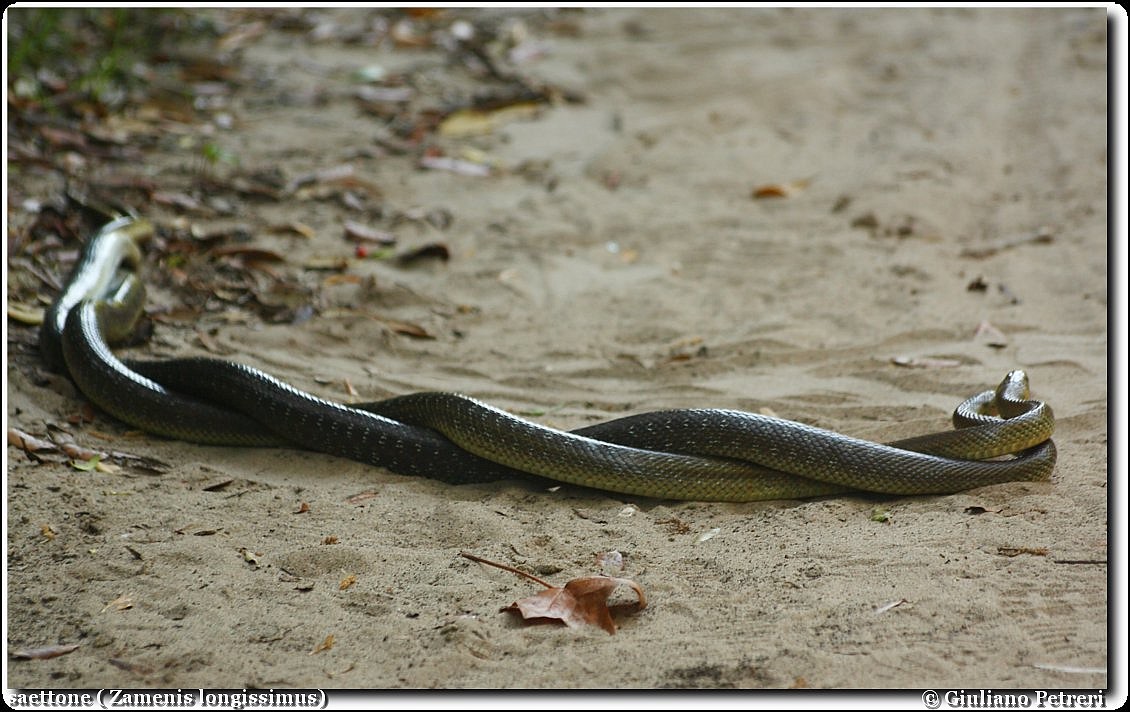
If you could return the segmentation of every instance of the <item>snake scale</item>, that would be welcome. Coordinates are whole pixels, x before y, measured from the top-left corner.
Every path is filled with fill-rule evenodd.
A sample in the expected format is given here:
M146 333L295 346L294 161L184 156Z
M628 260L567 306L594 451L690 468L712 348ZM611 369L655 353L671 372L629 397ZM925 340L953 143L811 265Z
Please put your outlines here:
M626 494L669 499L739 501L806 497L861 490L899 495L948 493L1013 480L1047 480L1054 466L1053 415L1046 403L1028 399L1028 379L1021 370L1008 374L997 389L980 393L961 404L954 413L955 429L882 445L788 420L732 410L690 409L647 412L567 432L548 428L456 393L415 393L372 403L345 405L313 396L252 367L220 359L119 360L109 345L128 332L144 307L144 287L139 275L140 247L154 229L146 220L126 216L110 222L92 236L41 327L40 344L46 364L69 373L83 394L108 414L150 433L204 444L254 446L288 445L330 453L411 475L423 475L451 482L482 482L527 475Z

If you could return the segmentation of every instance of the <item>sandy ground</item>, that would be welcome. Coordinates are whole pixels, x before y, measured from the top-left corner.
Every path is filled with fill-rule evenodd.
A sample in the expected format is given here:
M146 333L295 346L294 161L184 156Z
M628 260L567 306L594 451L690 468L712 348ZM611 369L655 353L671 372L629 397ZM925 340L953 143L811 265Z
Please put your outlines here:
M8 447L8 647L79 644L77 651L50 660L8 661L8 687L661 688L1102 688L1108 684L1106 20L1103 10L622 10L569 14L573 32L545 33L547 54L522 70L586 94L585 104L562 104L483 136L443 141L450 154L473 146L502 168L489 178L418 169L410 158L373 153L378 126L350 98L349 71L372 64L445 68L441 54L322 43L271 31L247 47L234 127L217 137L247 164L282 164L290 176L348 161L394 211L449 211L450 228L409 220L396 230L404 247L444 240L452 259L405 269L387 261L354 259L341 227L348 209L332 202L242 203L239 213L257 245L287 254L286 270L320 289L316 315L300 324L265 324L248 315L207 314L199 324L160 324L144 355L207 353L203 344L327 397L354 401L431 389L458 390L564 429L647 409L709 405L771 413L881 441L945 428L953 406L1019 367L1028 370L1036 396L1054 405L1060 458L1052 482L998 485L951 496L833 498L741 504L664 502L521 482L455 487L304 451L202 447L140 435L106 417L70 429L81 444L155 458L168 465L157 474L128 465L114 475L37 462ZM530 583L458 557L465 550L560 581L598 571L596 554L617 549L651 603L611 636L601 630L525 625L499 609L537 590ZM31 328L8 321L8 424L41 435L81 407L74 387L40 367ZM172 141L146 148L146 172L160 184L182 181L187 161ZM372 279L333 283L302 265L325 255L351 258L346 274ZM436 338L416 339L390 330L388 319L419 324ZM267 226L299 220L315 229L311 238L268 231ZM752 199L756 186L796 183L787 198ZM974 335L983 321L1000 330L1003 348ZM896 359L926 359L931 368L900 367ZM318 104L285 100L322 91ZM233 221L193 216L202 227ZM12 230L31 219L14 211Z

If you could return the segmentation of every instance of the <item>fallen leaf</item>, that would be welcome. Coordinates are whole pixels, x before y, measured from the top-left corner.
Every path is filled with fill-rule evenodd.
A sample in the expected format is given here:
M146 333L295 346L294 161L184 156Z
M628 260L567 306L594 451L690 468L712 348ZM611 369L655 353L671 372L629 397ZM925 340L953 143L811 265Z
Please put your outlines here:
M401 266L408 266L424 259L433 258L446 262L450 259L450 251L446 244L439 242L433 242L403 253L396 257L397 264Z
M703 532L698 535L695 540L695 543L702 543L711 539L718 535L721 530L716 527Z
M975 505L964 508L963 513L971 515L978 515L990 512L997 513L999 514L1001 510L990 510L984 507Z
M106 604L100 612L105 612L111 609L122 611L130 609L133 607L133 602L131 596L124 594Z
M894 608L909 602L905 599L897 599L899 600L892 601L876 608L874 612L877 615L884 613Z
M96 470L101 459L101 455L97 455L85 460L72 460L71 465L74 469L88 472Z
M946 368L961 366L961 361L956 359L928 357L913 357L902 356L891 358L893 365L910 368Z
M38 438L11 426L8 430L8 443L25 451L30 453L42 450L57 450L56 444L48 440Z
M520 570L461 551L461 556L470 560L505 570L528 579L544 586L546 590L515 602L502 610L520 614L525 619L543 619L559 620L569 627L576 628L595 624L613 635L617 630L607 601L614 590L623 585L633 589L637 596L637 604L627 604L636 611L646 608L646 597L641 587L632 580L602 575L572 579L561 588Z
M345 237L350 240L355 242L376 244L384 246L390 246L396 244L397 240L396 235L388 231L372 228L356 221L346 220L343 225Z
M293 221L285 223L279 223L267 226L268 231L277 234L295 234L305 238L312 238L316 236L316 230L308 225L299 221Z
M967 291L976 292L984 292L988 290L988 284L980 274L966 286Z
M458 110L447 116L439 125L437 131L440 136L451 138L460 138L469 136L489 134L499 127L509 122L534 118L541 112L541 108L537 103L526 101L519 101L512 104L489 110L467 108Z
M345 501L350 504L355 505L367 500L378 496L378 492L371 490L367 490L348 497Z
M557 619L572 628L594 625L598 626L613 635L616 630L607 601L612 592L620 585L628 586L635 590L639 601L637 610L646 607L646 600L641 587L636 583L628 579L604 576L576 578L566 583L564 588L551 587L532 596L519 600L506 609L520 613L524 619L539 618Z
M26 648L14 650L10 652L11 656L18 659L48 659L56 657L72 652L78 648L80 644L61 644L59 645L51 645L34 648Z
M880 225L879 220L873 212L868 212L855 217L850 224L852 228L860 228L875 231Z
M184 193L158 192L154 192L152 198L155 203L175 208L186 211L197 211L203 209L203 205L193 197Z
M260 562L257 554L245 547L240 547L238 551L242 556L244 560L254 568L258 568Z
M342 256L325 255L308 258L302 265L305 270L343 272L350 266L347 258ZM358 283L361 279L356 275L331 275L324 284L329 285L339 282Z
M39 306L12 301L9 301L7 307L7 317L22 324L35 326L42 323L45 312L42 306Z
M395 333L412 337L426 339L432 339L436 337L421 326L410 322L405 322L393 319L378 317L373 317L387 326Z
M343 163L316 171L300 175L289 181L284 188L284 194L294 194L300 200L311 198L326 197L336 194L340 188L359 188L373 196L379 196L381 192L378 186L357 176L354 166L348 163ZM299 188L307 188L300 192Z
M804 190L810 184L810 179L803 179L781 184L766 184L754 188L752 192L752 198L756 199L773 198L783 198L792 196Z
M425 156L420 159L419 165L423 168L433 170L442 170L451 172L461 175L477 177L489 177L493 172L489 165L443 156Z
M80 446L73 441L67 441L60 444L60 449L67 455L77 461L84 461L97 463L98 460L106 457L105 453ZM86 467L80 467L77 469L93 469L93 464Z
M310 651L309 656L333 649L334 643L334 638L333 634L329 634L322 642L317 645Z
M239 257L251 262L285 262L285 257L281 254L275 251L258 247L239 245L225 245L216 247L211 250L211 254L215 256L230 256Z

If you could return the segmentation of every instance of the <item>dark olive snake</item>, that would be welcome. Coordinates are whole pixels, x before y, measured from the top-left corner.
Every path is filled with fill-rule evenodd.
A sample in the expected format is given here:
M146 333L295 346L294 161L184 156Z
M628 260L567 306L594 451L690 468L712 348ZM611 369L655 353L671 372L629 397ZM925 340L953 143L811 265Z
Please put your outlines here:
M118 360L108 344L128 331L144 307L144 288L136 270L141 258L138 246L153 230L146 220L126 217L107 224L91 238L41 327L40 344L46 364L64 366L85 396L112 416L150 433L204 444L258 446L290 445L335 454L405 474L427 476L451 482L482 482L533 474L556 481L621 493L668 499L738 501L807 497L858 490L900 495L949 493L1013 480L1048 480L1055 463L1052 411L1045 403L1029 399L1027 378L1021 370L1008 374L997 389L968 398L953 414L956 429L882 445L787 420L733 410L685 409L638 414L569 432L544 427L456 393L415 393L378 402L347 406L307 394L255 368L214 358L180 358L158 361Z

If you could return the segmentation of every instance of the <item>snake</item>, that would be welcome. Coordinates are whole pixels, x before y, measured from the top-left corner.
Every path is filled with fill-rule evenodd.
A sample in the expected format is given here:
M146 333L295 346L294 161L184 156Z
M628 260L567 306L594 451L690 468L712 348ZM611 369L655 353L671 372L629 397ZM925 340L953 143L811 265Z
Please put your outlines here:
M662 499L740 502L800 498L861 491L895 495L946 494L1015 480L1049 480L1055 464L1054 415L1046 402L1030 399L1026 373L1011 371L998 386L967 399L954 412L954 429L882 444L778 417L727 409L675 409L636 414L570 431L548 427L455 392L417 392L374 402L347 405L309 394L257 368L219 358L182 357L159 360L119 359L111 347L144 310L144 285L139 275L140 244L154 231L150 222L127 215L106 224L89 239L42 326L39 339L46 364L68 372L84 396L113 417L152 434L208 445L299 447L345 457L407 475L423 475L454 483L483 482L529 476L622 494Z

